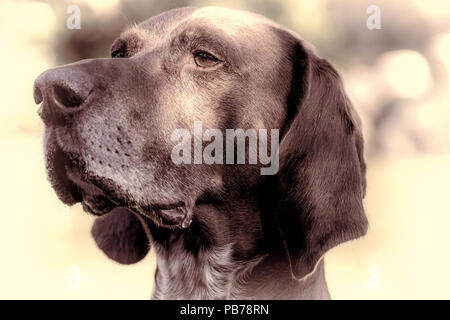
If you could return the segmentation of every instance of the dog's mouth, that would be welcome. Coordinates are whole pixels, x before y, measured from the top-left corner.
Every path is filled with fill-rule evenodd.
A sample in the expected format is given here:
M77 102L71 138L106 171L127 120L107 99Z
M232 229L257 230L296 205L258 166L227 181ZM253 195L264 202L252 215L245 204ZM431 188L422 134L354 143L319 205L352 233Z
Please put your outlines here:
M192 209L182 201L175 201L171 203L155 203L143 205L132 201L130 196L124 193L113 181L88 174L86 171L84 162L75 154L63 151L58 145L56 141L52 141L51 136L47 144L46 156L48 178L53 188L61 201L66 204L71 205L77 203L81 203L84 210L85 211L96 216L101 216L107 214L117 207L122 207L134 212L145 216L151 219L159 226L169 228L185 228L190 225L192 217Z
M91 178L84 179L83 175L79 174L78 170L74 170L74 168L67 168L66 166L67 172L66 170L67 177L70 182L74 184L77 191L80 195L82 205L84 210L90 213L95 215L100 216L109 212L116 207L121 205L118 200L114 199L110 196L103 190L102 185L98 182Z
M47 143L47 170L48 178L53 188L61 201L68 205L72 205L76 203L81 203L85 211L94 215L100 216L112 211L115 207L127 205L115 195L108 192L109 187L107 182L85 174L84 163L78 157L73 154L64 152L56 143Z

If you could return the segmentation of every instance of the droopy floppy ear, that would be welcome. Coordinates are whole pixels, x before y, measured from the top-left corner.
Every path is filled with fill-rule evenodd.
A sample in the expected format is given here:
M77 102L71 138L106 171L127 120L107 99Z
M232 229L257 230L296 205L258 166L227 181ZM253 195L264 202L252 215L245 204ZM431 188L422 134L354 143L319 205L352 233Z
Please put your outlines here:
M139 217L130 211L124 208L118 207L111 212L104 216L96 219L92 228L91 232L99 248L110 258L122 264L130 264L135 263L143 259L150 249L150 244L147 235L147 228L146 223L142 217Z
M289 256L293 277L297 279L304 278L314 271L316 266L325 252L343 242L360 237L366 233L368 224L362 202L365 192L365 165L363 157L363 141L358 117L344 91L342 82L339 75L329 62L316 56L310 49L305 48L303 41L296 38L291 45L290 60L294 64L291 91L288 97L288 115L279 149L280 168L276 178L278 190L276 214L284 244Z

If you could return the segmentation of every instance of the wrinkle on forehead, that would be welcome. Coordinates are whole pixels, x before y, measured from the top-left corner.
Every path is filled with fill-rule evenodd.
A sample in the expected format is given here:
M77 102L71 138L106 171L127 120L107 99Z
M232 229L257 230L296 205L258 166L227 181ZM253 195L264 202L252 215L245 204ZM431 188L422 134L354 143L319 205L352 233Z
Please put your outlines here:
M136 38L142 40L143 40L147 37L148 33L145 29L140 28L139 26L134 24L134 25L129 26L120 36L123 40L127 40L129 39Z
M170 10L162 13L156 16L150 18L138 24L135 23L129 26L120 36L120 38L127 42L142 42L147 45L156 46L166 40L169 36L171 31L174 29L188 17L197 9L188 7Z
M137 26L133 25L134 26L130 26L127 30L123 32L119 38L115 41L114 40L113 48L115 43L125 43L128 51L136 52L140 50L144 45L146 41L148 35L147 34L144 30L137 28Z

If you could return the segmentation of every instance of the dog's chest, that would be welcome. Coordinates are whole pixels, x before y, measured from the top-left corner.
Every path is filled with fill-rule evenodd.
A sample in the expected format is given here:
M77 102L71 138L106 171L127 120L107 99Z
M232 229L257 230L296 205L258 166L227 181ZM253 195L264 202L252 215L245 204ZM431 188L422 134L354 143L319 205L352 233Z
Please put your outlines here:
M155 287L153 299L234 299L240 296L242 292L242 279L248 267L233 261L232 254L232 244L214 248L201 250L196 254L190 252L185 249L182 240L171 244L170 249L163 248L157 245L155 247L157 258L157 270L155 278Z

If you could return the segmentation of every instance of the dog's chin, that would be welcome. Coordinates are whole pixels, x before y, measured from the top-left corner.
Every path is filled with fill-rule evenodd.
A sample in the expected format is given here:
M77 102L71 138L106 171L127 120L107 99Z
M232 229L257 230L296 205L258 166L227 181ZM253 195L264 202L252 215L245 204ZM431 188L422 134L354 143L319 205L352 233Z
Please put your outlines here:
M111 181L90 175L85 171L83 162L74 154L65 152L55 144L47 145L47 154L46 154L48 178L59 199L65 204L70 205L81 203L84 210L85 211L96 216L101 216L106 214L118 207L122 207L151 219L158 226L171 229L178 228L185 228L189 226L192 218L192 209L184 201L176 200L170 203L163 203L141 204L130 201L130 197L121 192L121 188Z

